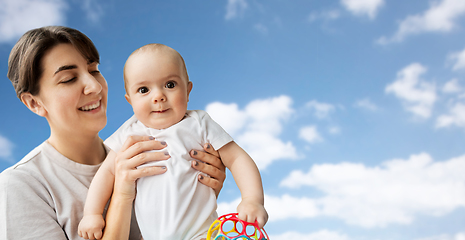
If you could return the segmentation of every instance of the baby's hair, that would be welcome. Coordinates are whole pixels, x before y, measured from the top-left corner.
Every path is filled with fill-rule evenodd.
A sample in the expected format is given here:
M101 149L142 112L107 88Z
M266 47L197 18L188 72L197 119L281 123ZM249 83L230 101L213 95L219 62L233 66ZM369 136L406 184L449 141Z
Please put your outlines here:
M126 70L126 66L132 56L136 55L140 53L151 51L155 52L156 51L165 50L173 52L178 56L181 61L182 66L187 82L189 82L189 77L187 72L187 68L184 60L180 53L178 52L174 49L170 47L163 44L157 43L151 43L143 46L139 48L132 52L130 56L128 58L125 64L123 72L124 82L124 86L127 93L127 81Z

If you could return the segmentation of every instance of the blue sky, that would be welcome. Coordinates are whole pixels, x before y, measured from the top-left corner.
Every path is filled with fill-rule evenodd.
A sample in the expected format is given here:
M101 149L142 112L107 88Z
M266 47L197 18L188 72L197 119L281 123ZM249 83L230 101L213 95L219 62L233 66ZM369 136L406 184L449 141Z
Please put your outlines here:
M30 112L16 97L14 90L6 76L8 55L15 42L28 29L48 25L64 25L79 29L93 40L101 55L100 69L109 84L108 124L100 136L106 138L133 113L125 99L122 76L123 65L130 52L145 44L156 42L171 46L183 54L193 86L188 108L207 110L255 160L261 171L266 195L266 205L270 218L265 228L273 239L340 240L461 240L465 239L465 71L465 2L461 0L393 0L343 0L337 1L297 0L136 1L54 0L0 0L0 102L2 110L0 121L0 171L12 165L48 137L49 131L46 121ZM234 212L240 195L230 174L219 197L219 213Z

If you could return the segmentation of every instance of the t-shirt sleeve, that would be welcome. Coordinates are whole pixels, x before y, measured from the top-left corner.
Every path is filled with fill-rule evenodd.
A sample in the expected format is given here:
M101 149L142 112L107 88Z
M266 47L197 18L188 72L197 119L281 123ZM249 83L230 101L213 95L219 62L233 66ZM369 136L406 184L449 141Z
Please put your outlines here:
M217 150L233 140L233 138L217 123L213 120L207 112L200 110L195 111L198 113L200 121L202 126L205 131L205 137L207 141L208 142L212 145L215 150Z
M26 173L19 171L7 170L0 174L0 239L67 239L65 232L59 224L54 210L51 206L51 199L50 194L40 182L36 181L33 177Z
M108 146L111 149L116 152L119 151L129 136L127 134L127 128L137 120L133 115L130 119L129 119L124 123L109 137L104 141L104 144Z

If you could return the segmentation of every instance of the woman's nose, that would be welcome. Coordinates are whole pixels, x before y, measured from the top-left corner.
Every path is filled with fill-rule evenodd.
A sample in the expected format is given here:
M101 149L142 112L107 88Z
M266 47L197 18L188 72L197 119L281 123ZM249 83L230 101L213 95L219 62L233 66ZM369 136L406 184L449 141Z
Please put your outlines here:
M102 86L98 80L93 76L91 74L87 74L89 75L85 77L85 81L84 94L87 95L93 93L99 93L101 92L103 87Z

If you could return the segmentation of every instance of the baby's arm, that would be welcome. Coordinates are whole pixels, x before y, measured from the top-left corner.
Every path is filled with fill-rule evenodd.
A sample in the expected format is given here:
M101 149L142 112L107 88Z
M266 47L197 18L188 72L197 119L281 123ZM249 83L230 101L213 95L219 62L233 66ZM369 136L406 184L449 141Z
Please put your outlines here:
M88 192L84 209L84 215L78 227L79 235L86 239L98 239L102 238L105 222L103 218L103 212L106 205L112 194L114 183L114 168L116 153L111 150L95 175L90 185Z
M248 222L255 222L256 219L261 229L266 223L268 219L268 215L264 207L264 196L262 183L259 171L253 160L243 149L234 142L230 142L218 150L221 158L226 167L230 170L241 193L242 200L237 209L239 218Z

